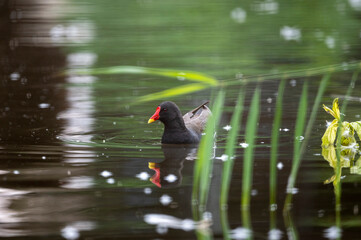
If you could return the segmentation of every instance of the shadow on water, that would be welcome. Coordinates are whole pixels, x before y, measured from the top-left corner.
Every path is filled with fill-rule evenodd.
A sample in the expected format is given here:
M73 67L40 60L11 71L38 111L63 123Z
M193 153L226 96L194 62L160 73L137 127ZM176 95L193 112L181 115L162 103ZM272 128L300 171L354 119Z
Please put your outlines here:
M159 188L174 188L178 186L182 183L182 171L184 160L192 161L196 159L197 147L199 146L185 145L180 145L182 146L168 144L170 145L163 144L161 147L164 155L164 159L160 162L149 162L149 168L156 172L149 180Z

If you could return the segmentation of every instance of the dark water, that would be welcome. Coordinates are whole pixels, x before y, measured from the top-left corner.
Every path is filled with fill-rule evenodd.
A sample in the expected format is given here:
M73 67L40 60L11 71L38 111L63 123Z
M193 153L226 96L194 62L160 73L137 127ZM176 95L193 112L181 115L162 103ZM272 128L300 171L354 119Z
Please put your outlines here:
M160 101L132 104L140 96L180 85L183 81L144 75L125 75L79 76L61 73L65 70L125 65L199 71L212 75L219 79L234 79L238 77L280 73L286 71L344 63L360 59L361 1L263 1L158 1L150 0L128 1L4 1L0 2L0 100L0 237L24 239L189 239L224 239L220 221L219 198L224 149L227 130L240 87L228 88L218 135L210 193L203 224L193 222L191 195L192 191L193 171L197 147L161 147L160 138L163 130L160 124L146 124ZM334 171L321 155L321 138L331 117L320 108L298 176L291 215L295 229L301 239L359 239L361 220L359 212L361 195L360 175L351 173L349 168L343 168L341 206L340 215L335 209L334 185L322 183L333 175ZM304 80L310 80L308 117L322 76L307 77L287 78L284 102L278 163L277 208L274 219L270 218L269 179L270 139L279 79L263 82L261 86L261 111L255 155L250 215L253 239L289 239L282 212L292 161L295 122L299 98ZM243 148L238 148L229 193L228 218L231 230L233 239L245 239L240 207L243 159ZM338 97L343 100L353 71L334 73L321 103L331 106L333 98ZM213 96L211 89L170 99L176 102L184 113ZM345 115L348 121L360 121L361 91L358 78ZM245 114L247 115L255 84L247 84ZM278 236L269 236L270 224L279 229ZM244 143L244 128L237 141Z

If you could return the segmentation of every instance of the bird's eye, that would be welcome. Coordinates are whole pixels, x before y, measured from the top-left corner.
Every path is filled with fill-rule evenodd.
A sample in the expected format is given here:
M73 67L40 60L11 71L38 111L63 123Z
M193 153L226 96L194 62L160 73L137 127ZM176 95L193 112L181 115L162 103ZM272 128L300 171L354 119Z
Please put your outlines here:
M163 108L163 111L167 111L167 109L165 108Z

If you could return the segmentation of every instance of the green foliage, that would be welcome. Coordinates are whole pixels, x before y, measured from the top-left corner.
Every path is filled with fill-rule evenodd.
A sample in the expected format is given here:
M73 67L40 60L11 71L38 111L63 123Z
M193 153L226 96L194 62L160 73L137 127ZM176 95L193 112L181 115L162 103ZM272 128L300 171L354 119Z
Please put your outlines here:
M260 100L260 91L259 87L257 87L253 96L251 104L249 111L249 115L247 120L246 131L245 139L248 146L245 150L244 155L243 173L242 186L242 190L241 205L242 209L249 209L250 203L250 196L252 183L253 171L253 157L255 145L255 141L257 134L257 129L259 116Z
M211 178L210 177L212 170L212 156L214 144L214 139L216 128L218 125L222 111L225 95L225 93L222 89L218 94L214 102L212 109L212 114L207 123L205 132L205 136L202 137L199 147L198 154L198 159L196 162L194 169L194 177L192 197L192 202L195 206L199 205L197 209L194 209L194 214L196 219L198 219L198 211L202 211L205 209L209 188Z

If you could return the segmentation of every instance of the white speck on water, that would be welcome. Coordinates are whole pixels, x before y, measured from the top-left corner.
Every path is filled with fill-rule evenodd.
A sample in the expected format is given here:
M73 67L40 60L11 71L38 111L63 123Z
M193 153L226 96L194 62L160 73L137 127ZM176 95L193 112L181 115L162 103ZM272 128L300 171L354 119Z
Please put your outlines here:
M281 131L287 132L291 130L287 128L282 129L281 127L280 130Z
M244 74L240 73L236 73L235 78L239 80L241 80L243 78Z
M354 10L361 11L361 0L350 0L348 1L351 6Z
M17 72L12 73L10 74L10 78L12 81L16 81L19 80L20 76L21 75Z
M297 140L301 142L304 140L304 136L297 136L296 139Z
M346 178L346 175L344 175L340 177L341 180Z
M116 125L118 123L114 122L113 121L113 125Z
M227 125L223 127L224 130L229 131L232 127L229 125Z
M287 193L296 194L299 192L298 188L287 188Z
M176 181L178 179L177 176L174 175L174 174L171 174L167 175L165 178L164 176L164 180L165 180L170 183L172 183Z
M282 170L284 166L282 162L278 162L277 164L277 168L280 170Z
M71 175L71 171L69 169L67 172L68 177L69 176Z
M211 221L212 219L212 213L210 212L204 212L202 216L202 219L207 221Z
M312 154L315 156L321 156L321 153L314 153L316 154Z
M326 127L329 127L330 126L332 122L328 121L326 121Z
M163 194L160 198L159 200L162 205L166 206L170 204L173 200L172 197L166 194Z
M358 114L354 116L357 118L360 118L361 115Z
M105 170L101 172L100 175L105 178L107 178L113 175L110 171Z
M325 40L325 44L326 44L328 48L333 49L335 46L335 38L330 36L327 36Z
M13 174L17 175L21 173L17 170L15 170L14 169Z
M63 237L68 240L74 240L79 238L80 236L79 230L76 228L71 226L67 226L61 230L61 233L62 237Z
M278 206L276 205L278 204L271 204L270 207L270 211L276 211Z
M245 142L243 143L238 144L243 148L246 148L250 145Z
M230 17L237 23L244 23L246 20L247 15L246 11L241 8L238 7L238 8L233 9L230 14Z
M193 220L189 219L184 219L181 223L181 229L185 231L189 231L194 230L195 226L195 224Z
M156 228L156 232L161 235L163 235L167 233L168 232L168 228L164 225L162 224L158 224Z
M144 188L144 193L148 195L152 193L152 189L148 187L146 188Z
M105 143L107 141L105 139L101 142Z
M138 174L135 176L141 180L145 181L149 179L150 175L146 172L142 172Z
M291 87L295 87L297 85L297 81L295 79L291 79L293 80L289 80L291 81L289 82L291 86Z
M251 195L254 196L258 195L258 190L257 189L253 189L252 191L251 189Z
M244 240L250 238L252 234L251 230L246 228L240 227L237 228L232 230L231 231L231 238L237 240Z
M342 230L336 226L331 226L333 227L328 228L325 230L324 231L324 237L331 240L340 238L342 234Z
M41 109L45 109L50 107L50 104L48 103L42 103L38 104L38 107Z
M282 239L282 235L283 235L282 231L281 231L278 229L271 229L268 233L268 240L278 240Z
M253 9L257 12L261 14L277 14L278 12L278 2L277 2L273 0L267 0L265 1L256 1L253 5Z
M267 103L272 103L272 98L267 98L266 102L267 100Z
M227 161L228 159L228 155L224 154L222 154L221 157L217 157L215 158L223 161Z
M108 178L107 181L108 184L114 184L115 182L116 181L112 178Z
M297 28L293 27L285 26L283 27L282 27L280 31L280 35L287 41L291 41L292 40L296 41L300 41L301 37L301 30Z
M353 211L354 215L358 215L359 211L359 209L358 205L354 205Z
M40 157L44 160L46 159L46 156L44 156Z
M324 216L325 211L322 209L321 208L318 212L318 217L321 218Z
M73 53L68 55L67 58L68 66L72 68L82 68L92 66L97 60L97 54L92 52L79 52L77 53Z
M186 76L185 78L186 74L182 72L180 72L179 74L178 72L177 79L180 81L182 81L186 80Z

